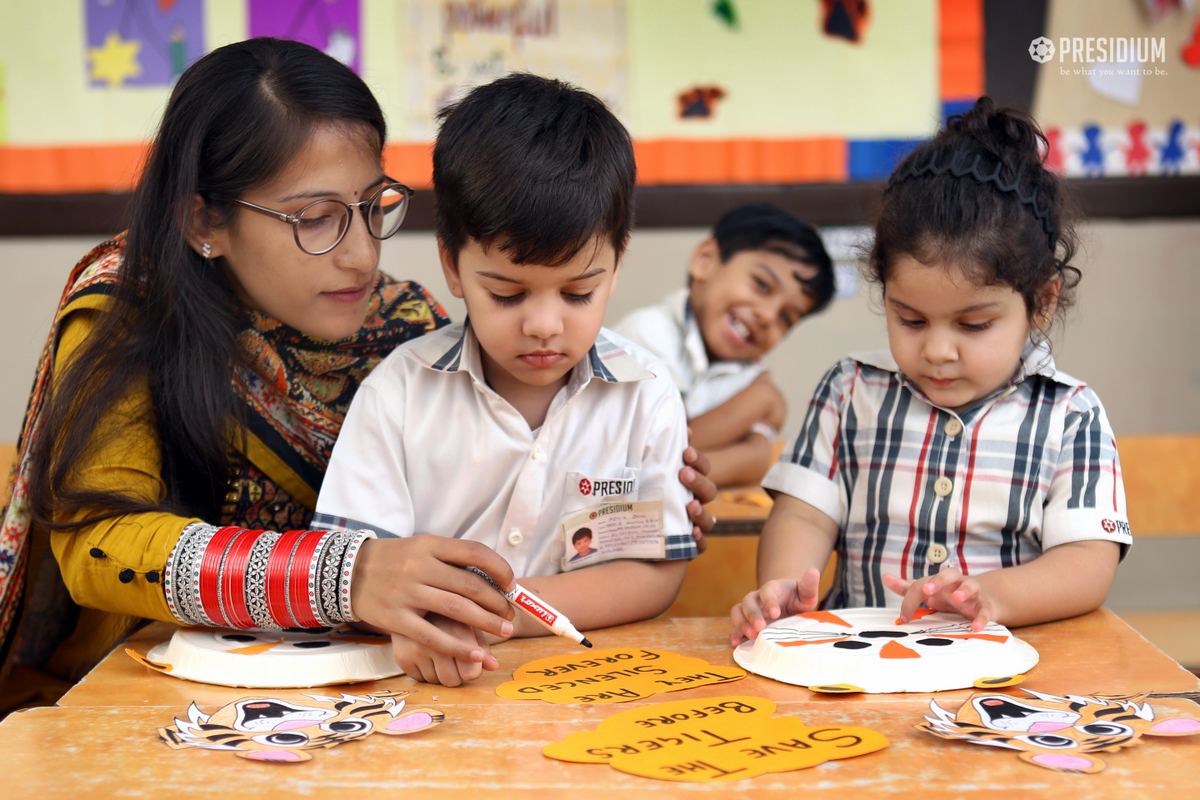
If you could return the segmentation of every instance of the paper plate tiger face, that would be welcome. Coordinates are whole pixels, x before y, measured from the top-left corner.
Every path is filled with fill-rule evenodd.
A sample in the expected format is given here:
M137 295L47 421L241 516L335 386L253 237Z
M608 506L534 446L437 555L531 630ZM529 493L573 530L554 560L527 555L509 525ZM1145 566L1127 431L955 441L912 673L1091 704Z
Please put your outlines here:
M415 693L386 691L364 696L343 694L339 696L303 695L313 702L299 702L267 697L246 697L229 704L210 715L203 714L194 703L189 706L187 720L175 718L173 727L158 728L159 737L172 749L196 748L232 751L241 758L281 763L293 763L311 760L312 756L306 751L332 747L377 733L388 735L405 735L433 727L444 721L444 713L434 708L407 708L404 698Z
M1018 697L1002 694L973 694L954 715L940 707L935 700L930 703L931 715L914 727L945 739L954 739L1021 751L1019 758L1037 766L1064 772L1097 773L1105 769L1106 763L1092 753L1111 752L1135 745L1142 735L1182 736L1200 733L1200 720L1185 718L1156 719L1153 708L1143 701L1148 694L1131 695L1057 696L1026 690L1028 697Z
M999 624L991 623L981 631L972 631L970 621L956 614L921 609L908 623L898 621L895 609L861 608L806 613L772 623L752 642L742 643L734 653L739 665L765 676L823 691L828 687L844 686L866 692L927 692L969 687L981 680L1019 675L1034 666L1038 659L1036 651Z

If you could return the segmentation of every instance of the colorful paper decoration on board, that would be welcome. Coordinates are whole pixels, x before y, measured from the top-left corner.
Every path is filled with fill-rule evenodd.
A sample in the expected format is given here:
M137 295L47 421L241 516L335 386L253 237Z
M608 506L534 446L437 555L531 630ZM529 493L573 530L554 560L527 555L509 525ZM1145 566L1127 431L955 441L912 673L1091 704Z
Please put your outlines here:
M270 36L304 42L317 48L358 72L361 68L362 53L360 0L248 0L249 37Z
M738 14L735 6L732 0L713 0L711 8L712 12L715 17L732 30L737 30L739 26Z
M382 679L403 673L393 659L390 638L343 626L338 628L289 631L239 630L220 628L180 628L168 642L157 645L145 656L127 648L125 652L144 666L171 676L205 683L252 688L307 687Z
M858 44L861 40L870 21L870 6L868 0L821 0L822 28L825 34L832 37L839 37Z
M1026 690L1027 697L982 693L972 694L953 715L931 700L929 714L916 728L941 738L1018 750L1020 759L1034 765L1061 772L1097 773L1105 770L1106 762L1094 754L1134 746L1143 735L1177 737L1200 733L1200 720L1184 717L1157 719L1153 708L1144 701L1148 693L1133 695L1058 696Z
M1181 59L1190 67L1200 69L1200 16L1195 20L1191 41L1185 44L1181 52Z
M882 734L865 728L825 725L808 726L795 716L774 717L775 703L760 697L736 696L676 701L636 707L611 715L593 730L569 734L564 740L544 746L542 754L557 760L608 765L622 772L656 779L702 783L736 781L761 775L812 767L831 760L850 758L881 750L890 743Z
M680 94L678 98L679 106L679 117L684 118L707 118L712 116L716 109L716 102L726 96L725 90L718 86L699 86Z
M735 681L745 677L746 671L733 667L715 666L701 659L649 648L613 648L551 657L530 661L514 672L514 679L497 687L496 695L510 699L536 699L559 704L627 702L656 694Z
M174 726L158 728L159 738L172 749L198 748L233 752L241 758L274 763L296 763L313 759L308 751L333 747L378 733L391 736L412 734L442 724L445 714L436 708L406 707L406 698L416 692L382 691L363 696L344 694L339 696L303 695L309 701L293 701L272 697L242 697L207 716L193 703L189 706L187 719L174 718Z
M1187 125L1183 120L1177 119L1162 127L1150 126L1135 117L1123 127L1105 128L1091 122L1075 130L1050 127L1045 130L1049 145L1045 161L1048 168L1068 177L1115 177L1193 175L1200 174L1200 127Z
M970 687L983 678L1006 678L1029 671L1038 661L1037 651L995 622L976 632L969 621L957 614L920 609L907 624L895 619L896 609L858 608L833 611L816 611L776 621L760 632L755 640L741 644L734 650L734 658L741 666L762 676L823 691L835 686L837 691L847 691L848 686L868 693L929 692Z
M206 52L203 0L85 0L87 47L87 72L91 86L114 89L126 86L169 86L194 61Z

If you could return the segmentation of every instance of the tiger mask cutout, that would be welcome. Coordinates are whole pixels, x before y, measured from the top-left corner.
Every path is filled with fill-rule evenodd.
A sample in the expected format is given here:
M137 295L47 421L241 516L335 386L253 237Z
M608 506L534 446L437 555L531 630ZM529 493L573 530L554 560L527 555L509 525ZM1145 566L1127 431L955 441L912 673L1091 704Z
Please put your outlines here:
M1142 735L1182 736L1200 733L1200 720L1183 717L1156 720L1153 708L1143 700L1150 694L1126 695L1058 696L1027 690L1028 697L981 693L972 694L953 715L934 702L930 703L931 715L915 728L942 738L1018 750L1020 760L1045 768L1064 772L1099 773L1107 764L1093 753L1112 752L1135 745Z
M363 696L344 694L336 697L313 694L303 695L313 703L294 702L271 697L243 697L206 716L193 702L189 707L187 720L174 718L174 727L158 728L159 737L172 749L196 748L231 751L242 758L279 763L296 763L313 759L308 751L327 748L362 739L373 733L389 735L407 735L439 725L445 720L441 710L423 707L407 708L405 698L415 692L383 691Z

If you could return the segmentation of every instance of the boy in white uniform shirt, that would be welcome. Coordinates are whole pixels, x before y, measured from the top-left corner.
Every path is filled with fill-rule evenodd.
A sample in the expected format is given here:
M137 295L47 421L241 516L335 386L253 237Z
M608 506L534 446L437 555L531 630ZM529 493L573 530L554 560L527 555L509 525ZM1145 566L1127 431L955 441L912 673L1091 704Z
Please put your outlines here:
M689 260L688 287L671 293L662 304L637 309L619 322L614 330L659 356L667 364L684 399L695 446L706 454L713 466L709 476L718 485L758 484L774 461L773 445L787 409L784 399L767 374L762 358L801 319L824 309L834 296L833 265L816 230L777 206L750 203L724 214L713 228L713 235L698 246Z
M601 327L631 223L635 167L629 134L596 97L557 81L517 73L477 89L444 113L434 152L437 236L442 264L451 292L467 304L468 320L407 343L392 353L364 381L349 409L320 492L313 526L367 528L384 537L427 533L482 541L507 559L524 587L539 594L583 631L654 617L672 603L696 548L685 507L691 495L676 477L678 456L687 446L686 415L667 367L647 352ZM454 685L478 673L478 665L463 664L416 641L393 636L397 663L415 679ZM454 620L425 617L446 633L485 645L483 634ZM516 615L514 636L542 636L548 630L527 614ZM587 528L594 553L572 564L574 533Z

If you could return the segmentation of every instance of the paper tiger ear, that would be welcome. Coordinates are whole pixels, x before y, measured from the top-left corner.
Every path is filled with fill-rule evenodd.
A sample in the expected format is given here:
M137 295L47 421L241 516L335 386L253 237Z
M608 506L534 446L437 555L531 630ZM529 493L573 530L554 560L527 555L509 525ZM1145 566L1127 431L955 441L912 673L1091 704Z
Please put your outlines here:
M1182 736L1200 733L1200 720L1184 717L1163 719L1152 725L1146 733L1150 735L1161 736Z
M173 670L173 666L170 664L154 662L150 660L141 654L129 648L125 648L124 652L136 661L146 667L150 669L161 673L168 674Z
M402 735L412 733L430 728L440 724L444 721L445 717L442 711L432 708L408 708L400 715L384 724L379 716L373 718L374 724L374 732L390 735Z
M1078 753L1044 752L1021 752L1018 757L1022 760L1040 767L1061 772L1094 774L1103 771L1106 767L1106 762L1091 755Z

